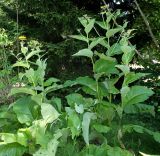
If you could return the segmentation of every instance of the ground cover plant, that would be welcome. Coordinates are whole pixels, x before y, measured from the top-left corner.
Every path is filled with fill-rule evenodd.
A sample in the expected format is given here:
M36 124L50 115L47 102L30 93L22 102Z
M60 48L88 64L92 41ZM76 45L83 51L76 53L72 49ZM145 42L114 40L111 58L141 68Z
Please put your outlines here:
M73 57L85 57L91 62L92 76L87 76L79 77L74 80L69 80L63 83L58 79L53 77L49 78L46 77L47 59L44 59L45 52L41 50L39 46L27 47L24 41L20 41L20 48L18 52L15 56L18 61L12 65L12 69L18 69L19 83L25 85L12 88L8 97L14 96L15 101L9 105L2 105L0 111L0 156L20 156L24 155L43 156L69 156L73 155L78 156L112 156L116 155L125 156L131 156L146 153L150 150L143 151L136 145L135 149L126 139L132 135L150 138L158 147L160 142L160 133L151 128L145 127L145 125L126 122L126 117L138 114L148 114L155 117L154 107L144 102L155 93L147 87L136 84L136 81L149 74L138 72L140 73L136 73L130 69L130 64L135 55L136 47L130 44L129 40L131 37L132 30L126 30L127 23L118 24L116 20L121 15L119 11L112 13L104 6L101 15L103 20L97 20L86 15L79 18L82 28L79 35L72 35L69 37L79 40L87 46L73 55ZM76 87L76 90L69 94L65 93L62 99L56 96L50 97L55 92L60 92L62 89ZM137 140L145 147L145 143L138 138ZM150 153L153 154L160 154L158 153Z

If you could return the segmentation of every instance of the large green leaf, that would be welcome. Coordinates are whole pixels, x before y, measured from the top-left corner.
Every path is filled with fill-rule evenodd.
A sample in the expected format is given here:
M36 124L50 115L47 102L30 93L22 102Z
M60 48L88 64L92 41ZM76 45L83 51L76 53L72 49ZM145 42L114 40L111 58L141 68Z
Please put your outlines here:
M86 27L88 23L88 18L85 14L83 17L78 17L79 20L83 27Z
M38 118L38 108L37 104L33 101L32 101L30 97L25 97L21 98L14 103L13 108L14 112L15 112L20 123L29 125L30 124L37 118Z
M93 48L102 42L105 38L103 37L98 37L100 38L95 38L91 43L89 46L89 49L92 49Z
M47 127L47 125L46 121L41 119L42 120L36 120L33 122L31 127L29 127L29 130L31 134L33 140L34 139L36 143L37 144L41 145L42 148L46 148L47 145L49 141L52 137L52 135L46 131Z
M134 155L130 152L126 150L122 149L119 147L108 147L107 156L132 156Z
M103 103L98 104L97 111L98 112L97 115L102 121L106 121L106 120L110 123L114 118L116 114L116 112L113 104L103 101L101 102Z
M145 104L137 103L139 104L127 105L124 107L124 112L128 114L132 114L143 113L149 113L154 116L155 116L155 113L154 106Z
M128 53L132 51L132 47L127 45L123 45L122 47L121 45L121 49L124 53Z
M56 109L60 112L61 112L62 106L62 102L60 98L53 98L51 99L51 103L54 107L55 106Z
M116 65L117 69L118 67L126 76L130 71L130 70L129 66L125 65Z
M96 21L96 25L97 24L103 29L108 30L110 27L109 23L106 22Z
M26 61L27 60L34 56L39 54L40 53L44 51L38 50L33 50L35 51L31 51L26 57Z
M104 145L98 146L94 145L90 145L90 146L84 149L83 150L78 156L133 156L133 154L126 150L122 149L119 147L112 147L108 145Z
M85 27L85 31L87 35L92 29L94 27L95 19L88 19L88 23Z
M107 133L112 129L110 127L99 124L94 124L93 126L96 131L100 133Z
M47 87L51 85L53 84L51 83L56 83L60 81L59 79L55 78L53 78L53 77L48 79L44 82L44 86Z
M70 107L74 109L76 109L77 106L77 108L80 107L82 108L83 105L83 108L87 108L93 105L93 99L91 98L84 98L81 94L75 93L71 93L73 94L70 94L66 96L67 102Z
M115 84L119 79L120 78L108 79L106 77L105 81L102 82L104 85L107 91L112 94L118 94L119 92L119 90L114 86Z
M63 85L60 85L56 83L55 83L50 86L46 88L45 87L44 93L47 94L49 93L63 88Z
M86 86L93 90L95 93L97 90L97 85L95 80L87 76L85 77L80 77L76 79L76 82L81 85Z
M4 144L14 143L17 142L16 135L17 134L7 133L0 133L0 137ZM2 142L1 141L1 143L2 143Z
M143 86L135 86L131 87L128 91L127 89L127 92L123 92L124 88L123 90L124 87L122 88L121 93L123 106L127 105L136 104L142 102L146 100L152 95L153 95L153 91Z
M20 62L16 62L16 63L11 66L13 67L18 67L29 68L31 66L29 64L23 61L18 61Z
M132 60L134 55L135 55L135 49L136 48L132 47L125 45L126 46L122 46L121 49L124 53L122 57L122 60L124 64L128 65L131 61Z
M131 72L127 74L124 79L123 86L126 86L135 81L140 79L140 78L145 76L148 74L142 73L137 73Z
M21 144L15 143L10 143L12 144L0 145L0 156L22 156L25 152L26 151L25 147L20 145Z
M121 26L120 28L110 29L107 31L106 36L107 37L109 38L113 36L117 33L121 31L122 30Z
M9 96L11 96L17 94L27 94L34 95L37 93L33 90L28 88L12 88L10 93Z
M108 56L112 56L121 54L122 52L121 47L119 43L116 43L114 44L108 49L107 54Z
M59 115L59 114L56 110L51 104L43 103L41 106L41 112L42 116L46 123L51 123L57 119L58 119Z
M27 147L28 145L28 138L26 134L24 133L26 132L18 131L17 134L7 133L0 133L1 143L2 144L3 144L18 143L23 146Z
M71 56L83 56L91 58L93 57L93 52L89 49L83 49L73 55Z
M130 125L123 125L123 133L130 133L135 132L141 134L145 133L153 137L153 138L156 142L160 143L160 133L159 132L155 132L146 128L142 126L138 125L128 124Z
M108 94L108 93L103 83L98 83L93 79L89 77L85 76L87 77L80 77L76 79L77 84L83 85L82 90L83 88L83 91L87 94L98 96L107 96Z
M58 146L59 142L58 139L62 136L61 132L57 132L54 136L54 138L48 143L47 148L47 149L40 148L35 154L32 155L34 156L55 156L56 154L56 153Z
M75 106L75 104L80 105L80 104L84 104L84 101L85 103L83 96L81 94L75 93L71 93L73 94L70 94L66 96L67 102L68 103L70 107L74 108Z
M70 128L72 135L72 139L76 136L78 136L80 134L81 130L81 121L77 113L76 113L72 110L70 110L67 112L69 116L68 119L68 127ZM68 112L71 111L73 112Z
M83 116L82 127L83 137L86 144L89 145L89 128L91 119L95 119L95 114L94 113L86 112Z
M100 59L96 61L94 67L94 72L99 73L113 74L117 74L118 72L118 71L115 67L115 66L117 63L117 62L111 59L110 60L108 59L109 60L104 59Z

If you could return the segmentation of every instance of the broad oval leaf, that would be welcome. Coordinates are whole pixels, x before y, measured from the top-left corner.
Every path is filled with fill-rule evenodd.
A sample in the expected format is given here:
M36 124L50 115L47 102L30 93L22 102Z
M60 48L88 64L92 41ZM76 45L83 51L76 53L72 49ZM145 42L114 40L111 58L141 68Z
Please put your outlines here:
M17 94L23 94L36 95L36 92L34 90L27 88L12 88L10 93L9 96L11 96Z
M93 126L96 131L100 133L107 133L112 129L110 127L99 124L94 124Z
M35 101L32 101L30 97L24 97L20 99L15 102L13 106L13 111L16 113L18 120L20 123L30 125L32 122L33 121L36 119L39 113L37 112L39 112L38 108L37 103L33 102Z
M84 17L80 17L78 18L80 22L83 26L84 27L86 27L88 22L87 20L87 16L85 14Z
M66 107L66 111L67 111L69 111L67 112L69 116L68 119L68 127L70 128L72 136L72 140L75 136L79 136L79 135L81 131L81 121L77 113L73 110L69 108L68 109L68 110L67 109Z
M131 83L136 81L137 80L141 79L140 78L145 76L149 74L141 73L137 73L131 72L127 74L124 79L123 86L126 86Z
M59 114L56 110L51 104L43 103L41 106L41 113L43 118L46 122L47 123L51 123L57 119L58 119L59 115Z
M106 38L103 37L99 37L101 38L97 38L93 40L89 46L89 49L91 49L98 45L98 44L102 43L102 41Z
M154 116L155 116L155 113L154 106L145 104L137 103L139 104L127 105L124 107L124 112L128 114L133 114L144 113L148 113Z
M12 143L10 144L0 145L0 155L3 156L21 156L26 152L26 148L25 147L20 145L21 144L16 143Z
M55 78L52 77L52 78L47 79L44 83L45 88L47 85L47 87L51 85L53 84L51 83L56 83L60 81L59 79Z
M122 54L122 52L121 47L119 43L116 43L114 44L108 49L107 54L108 56L112 56Z
M131 61L133 58L135 54L135 48L133 45L132 47L125 45L126 46L122 46L121 48L124 53L122 57L122 60L124 64L128 65Z
M100 59L96 61L94 67L94 72L99 73L114 74L115 74L119 73L117 69L116 70L115 65L118 63L116 61L103 59Z
M83 56L91 58L93 57L93 52L89 49L85 48L87 49L83 49L76 53L71 56Z
M130 70L129 66L125 65L116 65L117 69L118 67L126 76L130 71Z
M121 28L117 28L113 29L109 29L106 34L106 37L109 38L113 36L117 33L121 31L123 29Z
M131 47L127 45L124 45L120 47L121 49L124 53L128 53L132 52L132 48Z
M126 92L128 93L125 93L121 92L122 98L122 102L124 106L127 105L136 104L142 102L146 100L152 95L153 95L154 92L151 90L143 86L134 86L130 88L131 89Z
M103 29L108 30L110 28L110 24L106 22L96 21L96 25L97 24Z
M32 155L35 156L55 156L56 154L56 153L58 146L59 142L58 139L63 135L59 132L55 134L53 139L50 140L48 144L46 150L45 148L41 148L34 154Z

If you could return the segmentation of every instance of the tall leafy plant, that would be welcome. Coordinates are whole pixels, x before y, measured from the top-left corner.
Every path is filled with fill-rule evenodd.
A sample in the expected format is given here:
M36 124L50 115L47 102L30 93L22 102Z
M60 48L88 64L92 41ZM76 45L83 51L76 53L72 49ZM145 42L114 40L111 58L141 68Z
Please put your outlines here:
M154 92L145 86L134 85L136 81L145 76L147 74L132 72L129 66L135 54L135 46L130 45L129 41L131 30L125 31L127 24L126 22L121 26L116 22L116 18L120 15L120 11L114 13L103 11L102 14L103 21L97 21L89 17L85 16L79 19L85 31L78 35L72 35L71 37L82 41L86 43L86 48L81 50L72 56L78 57L81 56L86 57L90 60L93 67L93 76L80 77L73 81L66 82L67 84L74 85L80 85L81 94L79 93L74 93L67 96L66 97L69 107L66 107L68 126L71 132L72 139L82 136L86 144L88 149L92 149L93 145L101 145L104 147L94 146L97 151L102 153L106 150L107 155L107 144L111 144L116 146L120 146L123 150L125 148L125 144L123 142L123 137L126 133L130 133L134 132L142 134L145 133L152 136L157 142L160 142L159 138L160 134L158 132L154 132L140 125L128 124L124 124L124 117L126 114L149 113L154 116L154 107L143 102L148 99ZM116 148L109 147L113 150L112 156L116 153ZM85 152L88 154L95 154L95 152L91 153L84 150L82 153ZM96 33L98 37L92 35ZM124 150L122 155L126 155ZM107 136L113 136L112 139ZM129 151L128 155L132 155Z
M4 155L21 156L25 153L32 154L36 156L43 155L55 155L57 147L59 143L58 139L62 136L61 131L51 127L54 125L56 125L58 117L60 115L53 105L50 104L46 97L49 92L56 90L62 87L62 86L58 84L59 80L55 78L45 79L46 61L41 58L40 52L42 52L38 47L31 49L31 50L24 46L24 42L21 42L21 49L20 53L16 55L17 61L12 67L19 67L19 71L23 71L19 75L20 79L24 84L18 88L12 88L9 96L16 96L16 101L1 113L1 118L8 119L7 116L9 112L11 112L16 121L18 125L15 130L9 130L5 127L0 134L1 141L0 146L0 155ZM37 58L37 62L32 62L32 57ZM12 126L13 122L12 120L9 125Z

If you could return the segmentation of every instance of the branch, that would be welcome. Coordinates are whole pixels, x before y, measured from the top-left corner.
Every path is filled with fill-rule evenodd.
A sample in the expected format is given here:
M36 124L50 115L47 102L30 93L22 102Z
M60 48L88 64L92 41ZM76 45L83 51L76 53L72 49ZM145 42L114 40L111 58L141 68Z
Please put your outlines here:
M137 8L139 11L142 17L142 19L143 19L146 26L153 41L157 48L159 49L160 45L159 47L159 44L154 35L151 28L147 19L140 7L137 1L138 0L135 0L135 5L136 3Z

